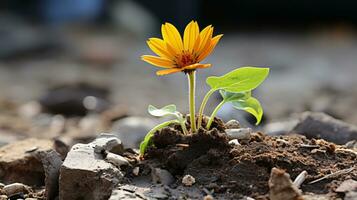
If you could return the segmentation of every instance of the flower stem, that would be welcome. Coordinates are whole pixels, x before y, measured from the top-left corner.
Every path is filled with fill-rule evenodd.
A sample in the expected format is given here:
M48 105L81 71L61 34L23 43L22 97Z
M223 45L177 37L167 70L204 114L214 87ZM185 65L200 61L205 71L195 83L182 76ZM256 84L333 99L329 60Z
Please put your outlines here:
M198 123L197 127L198 129L200 128L202 123L203 115L204 110L209 98L209 97L216 91L212 89L208 92L207 93L203 99L199 110L198 119Z
M223 100L223 101L220 102L217 106L212 113L208 122L206 126L206 129L209 130L212 123L214 119L214 118L216 115L218 111L218 110L227 102Z
M195 133L196 131L195 111L195 71L191 71L186 74L188 74L189 88L189 96L190 114L190 119L191 129L192 133Z

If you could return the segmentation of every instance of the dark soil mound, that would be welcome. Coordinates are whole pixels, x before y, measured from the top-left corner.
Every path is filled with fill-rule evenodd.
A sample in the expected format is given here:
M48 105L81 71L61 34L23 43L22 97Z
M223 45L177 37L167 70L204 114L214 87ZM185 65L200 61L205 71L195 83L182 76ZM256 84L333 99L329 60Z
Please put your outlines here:
M189 135L183 135L178 127L167 127L156 133L153 139L155 147L151 147L146 155L146 159L156 163L161 167L166 169L178 177L188 174L192 175L196 180L195 187L206 188L215 192L226 198L237 198L242 195L246 195L256 197L267 194L269 190L268 185L269 176L272 168L275 167L286 170L293 178L306 169L308 176L301 188L304 192L323 193L332 192L340 183L348 178L357 179L357 171L356 169L347 174L336 176L311 184L309 182L340 170L347 169L357 165L357 156L355 152L349 150L322 140L306 139L304 136L294 135L269 137L261 133L253 133L249 141L240 141L241 144L233 146L228 144L228 139L224 129L223 123L215 123L214 129L207 131L201 128L197 134Z

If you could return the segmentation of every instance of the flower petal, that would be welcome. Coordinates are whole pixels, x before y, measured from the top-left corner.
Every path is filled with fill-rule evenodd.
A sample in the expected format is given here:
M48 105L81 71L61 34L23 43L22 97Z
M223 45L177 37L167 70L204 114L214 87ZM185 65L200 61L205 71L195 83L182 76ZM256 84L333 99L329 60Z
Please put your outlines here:
M205 58L211 53L219 41L220 39L223 35L224 34L222 34L215 36L210 42L210 44L208 48L204 49L202 53L199 56L197 60L198 60L198 62L202 61Z
M164 58L172 59L174 56L166 49L166 45L164 41L160 39L156 38L150 38L147 42L148 45L152 51L161 57L166 57Z
M169 23L164 23L161 28L163 39L166 43L170 44L176 50L174 51L178 53L181 52L183 49L183 44L181 36L176 27Z
M160 76L174 73L182 71L182 69L180 68L173 68L171 69L161 70L156 72L157 75Z
M209 47L213 32L213 30L214 28L210 25L208 26L201 31L200 36L200 42L197 52L197 54L201 54L204 50L204 49Z
M189 65L182 68L183 69L188 70L192 70L200 68L207 68L211 67L211 64L206 64L194 63L196 64Z
M192 52L193 49L198 36L199 36L199 28L197 22L193 21L191 21L186 27L184 33L184 39L183 43L184 45L184 50L191 52Z
M172 61L168 59L154 56L148 55L144 55L140 57L142 58L141 59L153 65L164 68L171 68L176 67Z

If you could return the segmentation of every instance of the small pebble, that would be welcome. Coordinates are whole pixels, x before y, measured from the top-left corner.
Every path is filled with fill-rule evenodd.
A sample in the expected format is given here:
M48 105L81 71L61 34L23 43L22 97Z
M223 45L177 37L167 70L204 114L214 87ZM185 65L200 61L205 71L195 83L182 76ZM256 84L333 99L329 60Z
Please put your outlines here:
M252 130L251 128L241 128L237 129L227 129L225 130L227 134L230 139L249 140L251 136Z
M118 167L122 166L123 165L130 165L128 161L122 156L109 152L106 156L105 160L109 162Z
M211 195L207 195L202 199L205 200L214 200L213 196Z
M11 196L19 193L23 193L25 194L29 193L29 187L21 183L14 183L12 184L6 185L2 190L3 194L8 195L6 196Z
M236 120L231 120L229 121L225 124L225 127L228 129L239 129L240 127L240 123Z
M5 188L5 184L1 183L0 184L0 188L1 190L4 186Z
M182 184L184 184L186 186L192 186L195 182L195 178L193 176L189 175L185 175L182 179Z
M136 176L138 176L140 171L140 168L139 167L135 167L132 171L132 173Z
M25 153L30 153L35 151L39 149L37 148L39 147L35 146L25 151Z
M232 139L234 140L230 140L229 143L231 145L235 146L236 145L240 145L239 141L236 139Z
M172 184L175 180L175 179L171 174L170 172L164 169L157 168L153 168L151 171L152 182L153 181L155 183L160 183L164 185L168 185Z

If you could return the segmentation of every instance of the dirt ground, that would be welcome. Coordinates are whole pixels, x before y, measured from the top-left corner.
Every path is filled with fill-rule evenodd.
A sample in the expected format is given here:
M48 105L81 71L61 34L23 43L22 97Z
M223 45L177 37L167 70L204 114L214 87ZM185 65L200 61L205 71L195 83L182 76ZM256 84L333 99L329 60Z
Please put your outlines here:
M301 172L306 171L308 175L301 188L304 193L326 194L332 199L340 197L335 190L343 181L350 178L357 180L357 170L350 168L357 165L357 154L349 149L322 140L308 139L300 135L274 136L268 136L263 133L257 132L252 134L250 140L239 140L240 145L229 145L227 136L224 132L225 126L217 119L212 130L208 131L202 129L196 134L183 136L178 127L167 127L156 133L153 139L155 147L151 147L145 156L144 163L169 170L176 178L176 187L180 185L183 175L192 175L196 181L194 188L203 188L213 192L213 196L219 199L236 199L248 196L258 199L268 199L269 186L268 182L272 168L280 168L289 173L292 179L296 178ZM348 169L350 173L336 175L319 181L315 181L325 176Z

